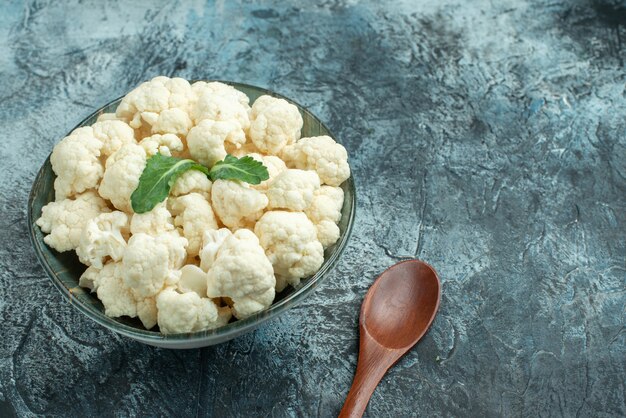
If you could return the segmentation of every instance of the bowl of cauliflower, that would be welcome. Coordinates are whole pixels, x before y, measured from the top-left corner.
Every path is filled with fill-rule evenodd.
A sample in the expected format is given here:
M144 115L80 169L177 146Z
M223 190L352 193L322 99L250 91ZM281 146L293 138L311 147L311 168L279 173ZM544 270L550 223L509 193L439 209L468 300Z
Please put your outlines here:
M193 348L221 343L253 329L307 297L336 264L348 240L355 214L355 189L346 152L320 120L295 102L264 89L240 83L198 81L191 83L181 78L155 77L91 114L56 145L35 178L28 205L29 232L35 251L49 278L74 307L102 326L143 343L168 348Z

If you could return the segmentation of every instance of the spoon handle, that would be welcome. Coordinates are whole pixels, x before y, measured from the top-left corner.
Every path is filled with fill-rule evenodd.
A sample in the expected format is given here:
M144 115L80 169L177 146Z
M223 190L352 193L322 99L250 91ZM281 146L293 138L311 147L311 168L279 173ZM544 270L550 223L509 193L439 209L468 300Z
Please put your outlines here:
M378 384L387 371L402 355L395 350L386 348L380 345L370 337L367 332L361 327L361 336L358 362L354 380L343 407L338 418L356 418L362 416L373 393Z

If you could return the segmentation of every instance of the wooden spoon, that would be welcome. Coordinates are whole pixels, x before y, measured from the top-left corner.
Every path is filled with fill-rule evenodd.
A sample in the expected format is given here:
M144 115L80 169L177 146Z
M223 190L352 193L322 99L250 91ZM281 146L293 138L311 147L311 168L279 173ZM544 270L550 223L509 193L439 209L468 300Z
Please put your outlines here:
M431 324L436 314L440 299L440 284L437 274L431 266L419 260L409 260L396 264L384 271L370 288L362 304L360 316L360 344L357 368L353 383L339 417L361 417L374 390L386 372L391 367L420 340Z

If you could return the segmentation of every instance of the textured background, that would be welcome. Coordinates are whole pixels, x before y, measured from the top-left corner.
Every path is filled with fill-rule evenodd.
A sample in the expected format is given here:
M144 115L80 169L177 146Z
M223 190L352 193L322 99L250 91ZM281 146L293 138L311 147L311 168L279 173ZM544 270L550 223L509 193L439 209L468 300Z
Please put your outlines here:
M0 416L128 414L195 416L332 416L338 412L350 385L357 360L357 315L363 294L380 271L403 257L420 257L436 266L444 283L441 310L426 338L388 374L374 394L366 415L373 417L399 416L579 416L612 417L626 415L626 119L625 74L626 6L621 1L559 0L520 1L408 0L395 2L326 0L310 6L299 2L139 2L86 0L82 1L3 1L0 7L0 124L3 134L0 158ZM159 350L121 338L88 321L61 298L39 266L26 236L26 200L34 175L55 143L86 115L146 79L158 75L228 79L269 87L311 108L348 148L358 188L359 206L354 235L338 268L307 302L251 334L216 347L187 351Z

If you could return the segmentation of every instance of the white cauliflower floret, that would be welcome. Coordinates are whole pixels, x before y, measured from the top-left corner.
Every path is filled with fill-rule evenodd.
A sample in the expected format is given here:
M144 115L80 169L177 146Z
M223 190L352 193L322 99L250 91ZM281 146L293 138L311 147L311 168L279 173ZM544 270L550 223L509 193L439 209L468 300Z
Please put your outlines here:
M312 275L319 270L323 262L323 249L321 244L317 239L317 231L312 222L301 212L268 211L259 219L254 228L255 234L259 237L260 243L273 266L277 279L276 291L282 291L287 284L296 285L300 283L300 279Z
M321 136L317 137L303 138L297 142L284 148L281 156L289 167L310 170L315 170L318 174L322 183L332 186L338 186L350 177L350 169L347 160L348 158L346 149L328 136Z
M139 145L142 146L147 156L150 157L158 153L165 156L171 156L173 155L178 156L183 151L184 147L183 143L179 137L173 134L163 134L165 135L155 134L140 141Z
M264 156L260 154L256 153L246 154L254 159L264 164L268 171L269 178L257 185L251 185L251 187L257 190L267 190L270 183L276 176L287 169L286 165L279 157L273 156Z
M238 124L232 121L216 121L207 119L202 121L196 126L191 129L187 137L187 143L191 157L206 166L211 167L217 162L225 158L227 154L224 146L226 142L238 146L246 142L245 133Z
M97 279L97 294L105 309L105 314L110 317L118 317L122 316L137 317L137 305L132 291L125 283L121 276L119 271L120 263L107 263L100 272Z
M123 256L121 274L126 285L132 289L137 298L143 298L156 295L165 285L177 283L179 277L179 272L173 272L180 268L186 257L185 247L187 246L187 240L172 233L157 236L153 236L142 233L131 235L126 251Z
M188 113L192 96L191 86L186 80L179 78L171 78L160 76L141 84L125 96L120 103L116 111L117 117L128 122L130 126L136 129L144 127L146 125L158 124L160 113L174 108L180 109L182 113ZM159 133L180 133L162 130L167 125L164 120ZM180 128L179 123L173 123L175 130ZM171 119L172 113L167 117ZM181 112L176 112L179 116Z
M294 211L301 211L308 207L313 199L314 193L320 186L320 180L318 175L313 171L309 171L294 169L287 169L279 174L272 180L267 189L266 195L269 201L268 208L277 208L288 209Z
M188 264L182 267L181 270L180 280L177 284L177 289L183 293L190 292L194 292L202 297L206 297L207 293L207 273L196 265Z
M218 251L225 239L232 234L230 230L226 228L222 228L218 230L208 230L204 232L203 241L203 247L199 255L201 260L200 267L203 271L207 272L214 262Z
M52 168L57 176L54 183L54 187L56 194L56 200L60 200L96 187L103 175L104 169L99 159L103 142L93 136L93 131L91 127L83 127L75 130L55 146L50 157Z
M344 193L340 187L322 186L315 192L313 200L309 206L305 209L305 213L308 217L316 226L318 239L322 244L324 248L331 246L339 239L340 231L337 225L341 218L341 210L343 205Z
M210 200L210 195L212 184L207 175L197 170L188 170L179 177L175 182L170 192L170 196L180 196L192 193L198 193L208 200Z
M95 266L102 269L105 257L109 257L114 261L119 261L122 257L127 244L124 235L128 236L128 216L123 212L115 211L110 213L103 213L88 221L82 231L80 244L76 250L79 259L83 264Z
M93 135L102 142L101 155L106 158L118 150L124 145L129 144L135 144L134 130L130 126L124 122L119 120L106 120L94 123L91 127L93 131Z
M277 155L286 145L294 143L300 136L300 131L303 125L303 120L296 106L284 100L265 95L258 98L254 103L251 109L250 118L251 119L249 133L250 138L259 150L264 153Z
M203 298L194 292L180 293L172 288L167 288L160 292L156 298L156 302L158 313L158 323L160 331L164 334L184 333L201 331L216 328L227 324L231 316L229 307L219 309L212 300L208 298Z
M231 86L217 82L205 83L207 82L197 82L192 85L193 97L193 103L191 107L190 114L193 121L197 126L202 120L208 119L215 121L229 121L236 122L245 132L249 128L250 122L248 114L250 110L248 96Z
M132 213L132 208L130 200L131 195L137 187L141 175L146 164L146 154L144 150L141 146L133 144L126 144L108 158L106 162L106 169L98 191L103 198L109 199L115 208L128 213Z
M179 108L173 108L161 111L158 115L156 120L151 124L152 128L151 129L152 133L168 134L174 134L184 136L186 136L193 124L188 114L183 110Z
M197 193L192 193L182 196L168 199L170 211L174 217L174 225L182 228L184 237L190 242L187 251L190 256L197 256L202 246L203 235L205 231L210 229L217 230L218 226L216 219L210 204L203 196Z
M212 297L229 297L233 303L233 313L235 317L241 319L265 309L270 306L274 299L276 282L271 264L260 245L257 237L250 230L241 229L226 238L219 249L215 260L207 274L207 296Z
M131 234L145 233L151 235L157 235L176 231L173 222L173 218L166 206L167 200L156 205L151 211L140 214L135 213L132 216L130 224L130 230Z
M91 190L76 196L76 199L67 199L50 203L43 207L41 216L36 222L43 233L50 234L44 237L44 242L51 247L60 252L76 249L80 244L81 233L86 224L93 218L97 216L101 213L110 211L106 202L95 193L95 191Z
M263 209L268 205L268 198L261 192L253 189L246 183L230 180L216 180L213 184L211 195L212 205L215 212L223 224L230 228L239 228L255 222L262 214Z

